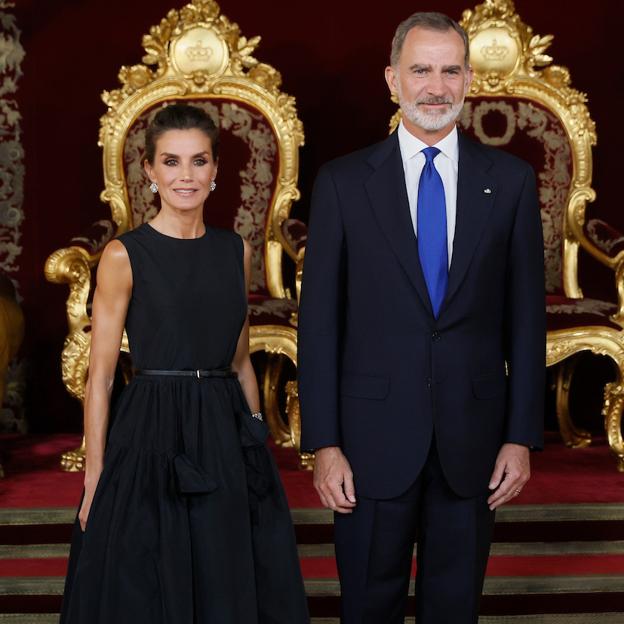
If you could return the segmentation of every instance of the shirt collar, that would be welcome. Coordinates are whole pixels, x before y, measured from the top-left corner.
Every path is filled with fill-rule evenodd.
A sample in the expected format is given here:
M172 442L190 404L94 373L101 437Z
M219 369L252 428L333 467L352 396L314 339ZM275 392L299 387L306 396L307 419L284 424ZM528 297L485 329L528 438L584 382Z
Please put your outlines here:
M407 161L429 146L409 132L401 121L398 128L398 137L402 159ZM453 161L457 163L459 159L458 148L458 133L457 128L455 125L451 132L433 146L440 150L440 152Z

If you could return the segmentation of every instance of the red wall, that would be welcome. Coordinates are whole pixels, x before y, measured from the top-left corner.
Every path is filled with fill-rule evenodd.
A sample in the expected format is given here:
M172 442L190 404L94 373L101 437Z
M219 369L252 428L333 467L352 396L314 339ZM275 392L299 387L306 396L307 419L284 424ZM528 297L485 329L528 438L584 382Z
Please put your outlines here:
M119 67L141 62L141 36L174 6L174 0L129 1L125 0L56 0L52 2L18 1L17 13L26 54L20 88L26 158L24 246L20 278L28 326L25 353L30 358L29 415L33 430L76 430L80 420L78 404L67 396L61 382L59 357L66 330L64 304L67 288L46 283L42 270L47 255L108 211L98 198L102 187L101 156L97 143L99 118L105 111L99 92L116 87ZM283 74L284 89L296 97L307 140L302 152L300 177L302 197L293 214L305 218L314 174L323 161L383 138L392 109L383 78L391 37L397 24L414 10L439 9L457 19L468 5L459 0L440 0L427 4L397 0L385 4L327 0L303 3L281 0L263 3L222 0L221 10L241 27L244 36L263 36L255 57L276 67ZM615 43L621 40L624 5L618 2L544 2L517 0L516 9L537 34L556 34L550 53L557 63L570 68L574 87L588 93L590 110L598 128L599 144L594 153L594 184L599 196L592 212L624 229L624 218L617 186L622 137L620 111L624 110L624 74ZM609 275L593 263L583 262L586 291L608 289Z

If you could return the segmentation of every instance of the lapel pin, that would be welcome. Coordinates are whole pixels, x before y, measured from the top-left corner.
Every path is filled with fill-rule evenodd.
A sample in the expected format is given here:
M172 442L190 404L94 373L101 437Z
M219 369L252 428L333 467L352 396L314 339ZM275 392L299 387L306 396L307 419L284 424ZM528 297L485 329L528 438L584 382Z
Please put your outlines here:
M483 191L486 194L491 194L492 192L490 188L484 188Z

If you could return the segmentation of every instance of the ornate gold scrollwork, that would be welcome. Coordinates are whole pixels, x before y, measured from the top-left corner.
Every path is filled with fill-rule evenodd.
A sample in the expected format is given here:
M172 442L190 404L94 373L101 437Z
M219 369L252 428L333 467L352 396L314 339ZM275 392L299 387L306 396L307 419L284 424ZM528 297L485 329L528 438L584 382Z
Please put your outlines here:
M622 415L624 408L624 333L611 328L585 327L579 327L571 330L556 330L548 333L547 350L547 367L561 362L580 351L589 351L598 355L608 356L615 363L616 373L616 381L605 386L605 401L602 414L605 418L605 428L610 448L616 457L618 470L624 472L624 441L622 435ZM573 426L568 429L567 422L564 428L579 433ZM578 446L585 446L581 439L577 439ZM579 437L584 438L581 431Z
M562 362L559 367L556 377L556 407L559 429L563 440L566 445L573 448L582 448L591 444L591 433L578 428L572 422L569 411L569 397L571 382L578 361L573 357Z
M143 64L122 68L119 75L122 88L103 92L102 98L109 108L101 120L99 145L103 147L105 184L102 199L110 204L119 234L132 226L131 210L125 184L123 162L123 145L130 126L144 110L167 100L203 97L238 100L261 112L271 125L279 146L279 170L276 176L277 182L272 201L265 253L267 272L267 286L272 296L283 298L287 294L283 284L282 269L283 252L289 248L281 232L281 224L288 217L292 202L300 198L297 187L298 167L298 149L304 142L303 127L297 116L295 98L280 91L281 75L273 67L257 61L252 55L260 41L260 37L247 38L241 35L239 27L220 12L218 4L212 0L194 0L179 11L173 10L143 38L144 55Z
M250 352L263 351L269 354L286 356L296 368L297 362L297 332L295 328L275 325L267 325L263 326L250 326ZM271 416L267 421L273 437L277 442L289 446L293 446L298 450L300 446L300 417L298 409L298 400L296 408L292 403L293 398L288 392L288 388L292 388L292 382L287 382L287 407L288 423L284 423L279 416L272 411ZM275 380L273 369L269 367L266 374L269 378L269 383Z

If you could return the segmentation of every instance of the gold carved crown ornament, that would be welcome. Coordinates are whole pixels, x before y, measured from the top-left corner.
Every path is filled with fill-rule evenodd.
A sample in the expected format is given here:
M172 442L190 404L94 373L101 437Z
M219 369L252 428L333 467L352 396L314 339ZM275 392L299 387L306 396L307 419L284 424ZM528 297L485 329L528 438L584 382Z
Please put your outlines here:
M298 149L304 142L303 128L296 111L295 99L280 91L281 75L276 69L257 60L253 54L261 40L259 36L248 38L242 35L238 25L221 13L219 6L214 0L194 0L179 10L173 9L143 37L142 44L145 51L141 64L122 67L119 73L121 88L103 92L102 98L109 108L101 120L99 143L104 149L105 178L106 186L101 199L111 204L114 219L122 231L130 227L129 200L125 197L122 161L122 148L126 133L140 114L153 105L171 100L198 97L222 98L241 101L260 111L271 125L280 145L280 173L273 216L280 224L288 215L291 203L299 197L296 185L298 171Z

